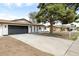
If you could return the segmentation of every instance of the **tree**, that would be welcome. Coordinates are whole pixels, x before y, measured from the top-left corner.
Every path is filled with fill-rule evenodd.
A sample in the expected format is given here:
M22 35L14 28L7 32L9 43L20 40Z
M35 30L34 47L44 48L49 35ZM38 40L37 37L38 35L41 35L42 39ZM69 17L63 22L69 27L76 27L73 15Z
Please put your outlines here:
M53 24L54 20L58 20L60 17L61 19L60 14L62 17L65 13L64 14L65 9L65 5L63 4L58 4L46 3L48 4L44 3L43 4L39 4L38 8L40 8L40 11L38 13L37 18L40 18L40 16L44 17L42 19L50 22L50 32L52 35L53 31Z
M70 8L74 9L74 12L78 10L79 9L78 6L79 8L79 3L66 3L66 6Z
M29 13L29 18L33 20L32 21L33 23L37 23L36 18L36 16L37 12L33 12Z
M79 8L79 4L77 3L66 3L65 6L66 10L66 14L63 18L62 22L66 24L69 23L73 22L74 21L79 17L76 12Z
M75 21L76 15L77 14L75 14L73 9L66 9L65 13L67 14L63 17L62 22L64 23L62 24L67 24L72 22Z
M60 4L54 3L56 4L50 3L40 3L38 6L39 10L40 9L36 17L38 20L42 20L43 22L43 20L51 22L50 23L50 32L52 35L53 31L53 21L56 20L60 20L64 22L62 23L69 23L75 20L75 17L76 13L75 12L78 8L79 4L73 4L75 3L71 4L73 3L69 4Z

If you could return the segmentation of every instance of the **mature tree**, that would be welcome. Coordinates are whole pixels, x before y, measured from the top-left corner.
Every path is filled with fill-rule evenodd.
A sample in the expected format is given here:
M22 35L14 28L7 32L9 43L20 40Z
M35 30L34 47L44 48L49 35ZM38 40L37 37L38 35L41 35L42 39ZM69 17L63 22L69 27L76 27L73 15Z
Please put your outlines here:
M40 8L40 12L39 10L37 17L39 19L41 15L42 19L41 17L42 20L46 20L50 22L50 32L52 35L53 31L53 21L56 20L57 20L61 17L59 16L63 16L65 13L64 14L65 8L64 6L66 5L62 4L57 4L47 3L49 4L44 3L43 4L39 4L38 8Z
M39 4L38 8L41 10L38 12L37 18L41 18L39 17L42 16L42 20L46 20L50 22L50 32L52 35L53 31L53 24L54 20L57 20L65 15L65 4L58 4L46 3L41 3L43 4Z
M37 12L31 12L30 14L29 12L29 17L32 21L33 23L37 23L36 16Z
M39 10L40 9L36 17L38 19L36 20L45 21L49 21L50 23L50 33L53 33L52 29L53 31L53 21L56 20L60 20L64 23L69 23L74 21L76 16L76 15L75 11L78 10L79 4L74 3L60 4L54 3L56 4L50 3L40 3L38 6Z

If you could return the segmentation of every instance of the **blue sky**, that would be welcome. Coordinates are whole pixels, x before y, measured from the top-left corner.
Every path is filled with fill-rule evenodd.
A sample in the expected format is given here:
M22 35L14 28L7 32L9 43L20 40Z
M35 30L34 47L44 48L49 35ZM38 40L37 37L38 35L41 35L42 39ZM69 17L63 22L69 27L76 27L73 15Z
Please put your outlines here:
M31 12L38 11L38 7L37 9L38 3L0 3L0 19L4 19L8 20L13 19L24 18L29 19L29 13ZM79 14L79 11L76 12Z
M4 3L0 3L0 19L10 19L23 18L28 18L30 16L28 14L31 12L38 11L37 5L39 4L35 3L24 3L20 4L10 3L12 4Z

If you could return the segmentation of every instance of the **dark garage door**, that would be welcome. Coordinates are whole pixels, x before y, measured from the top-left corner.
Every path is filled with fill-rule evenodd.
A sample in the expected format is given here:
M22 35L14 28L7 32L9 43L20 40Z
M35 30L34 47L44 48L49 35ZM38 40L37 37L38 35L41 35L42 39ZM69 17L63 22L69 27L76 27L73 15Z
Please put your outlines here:
M8 28L8 34L21 34L28 33L28 26L19 26L9 25Z

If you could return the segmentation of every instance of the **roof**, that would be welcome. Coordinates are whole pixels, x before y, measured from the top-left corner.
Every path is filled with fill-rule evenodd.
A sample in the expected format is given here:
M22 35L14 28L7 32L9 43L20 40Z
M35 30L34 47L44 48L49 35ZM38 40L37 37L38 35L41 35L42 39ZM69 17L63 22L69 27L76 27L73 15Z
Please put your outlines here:
M36 24L32 23L32 22L27 20L23 18L21 19L8 20L0 19L0 24L7 24L20 25L33 25L42 26L44 25Z
M33 22L26 20L28 19L22 18L20 19L16 19L12 21L14 22L18 22L16 21L23 22L31 23Z

